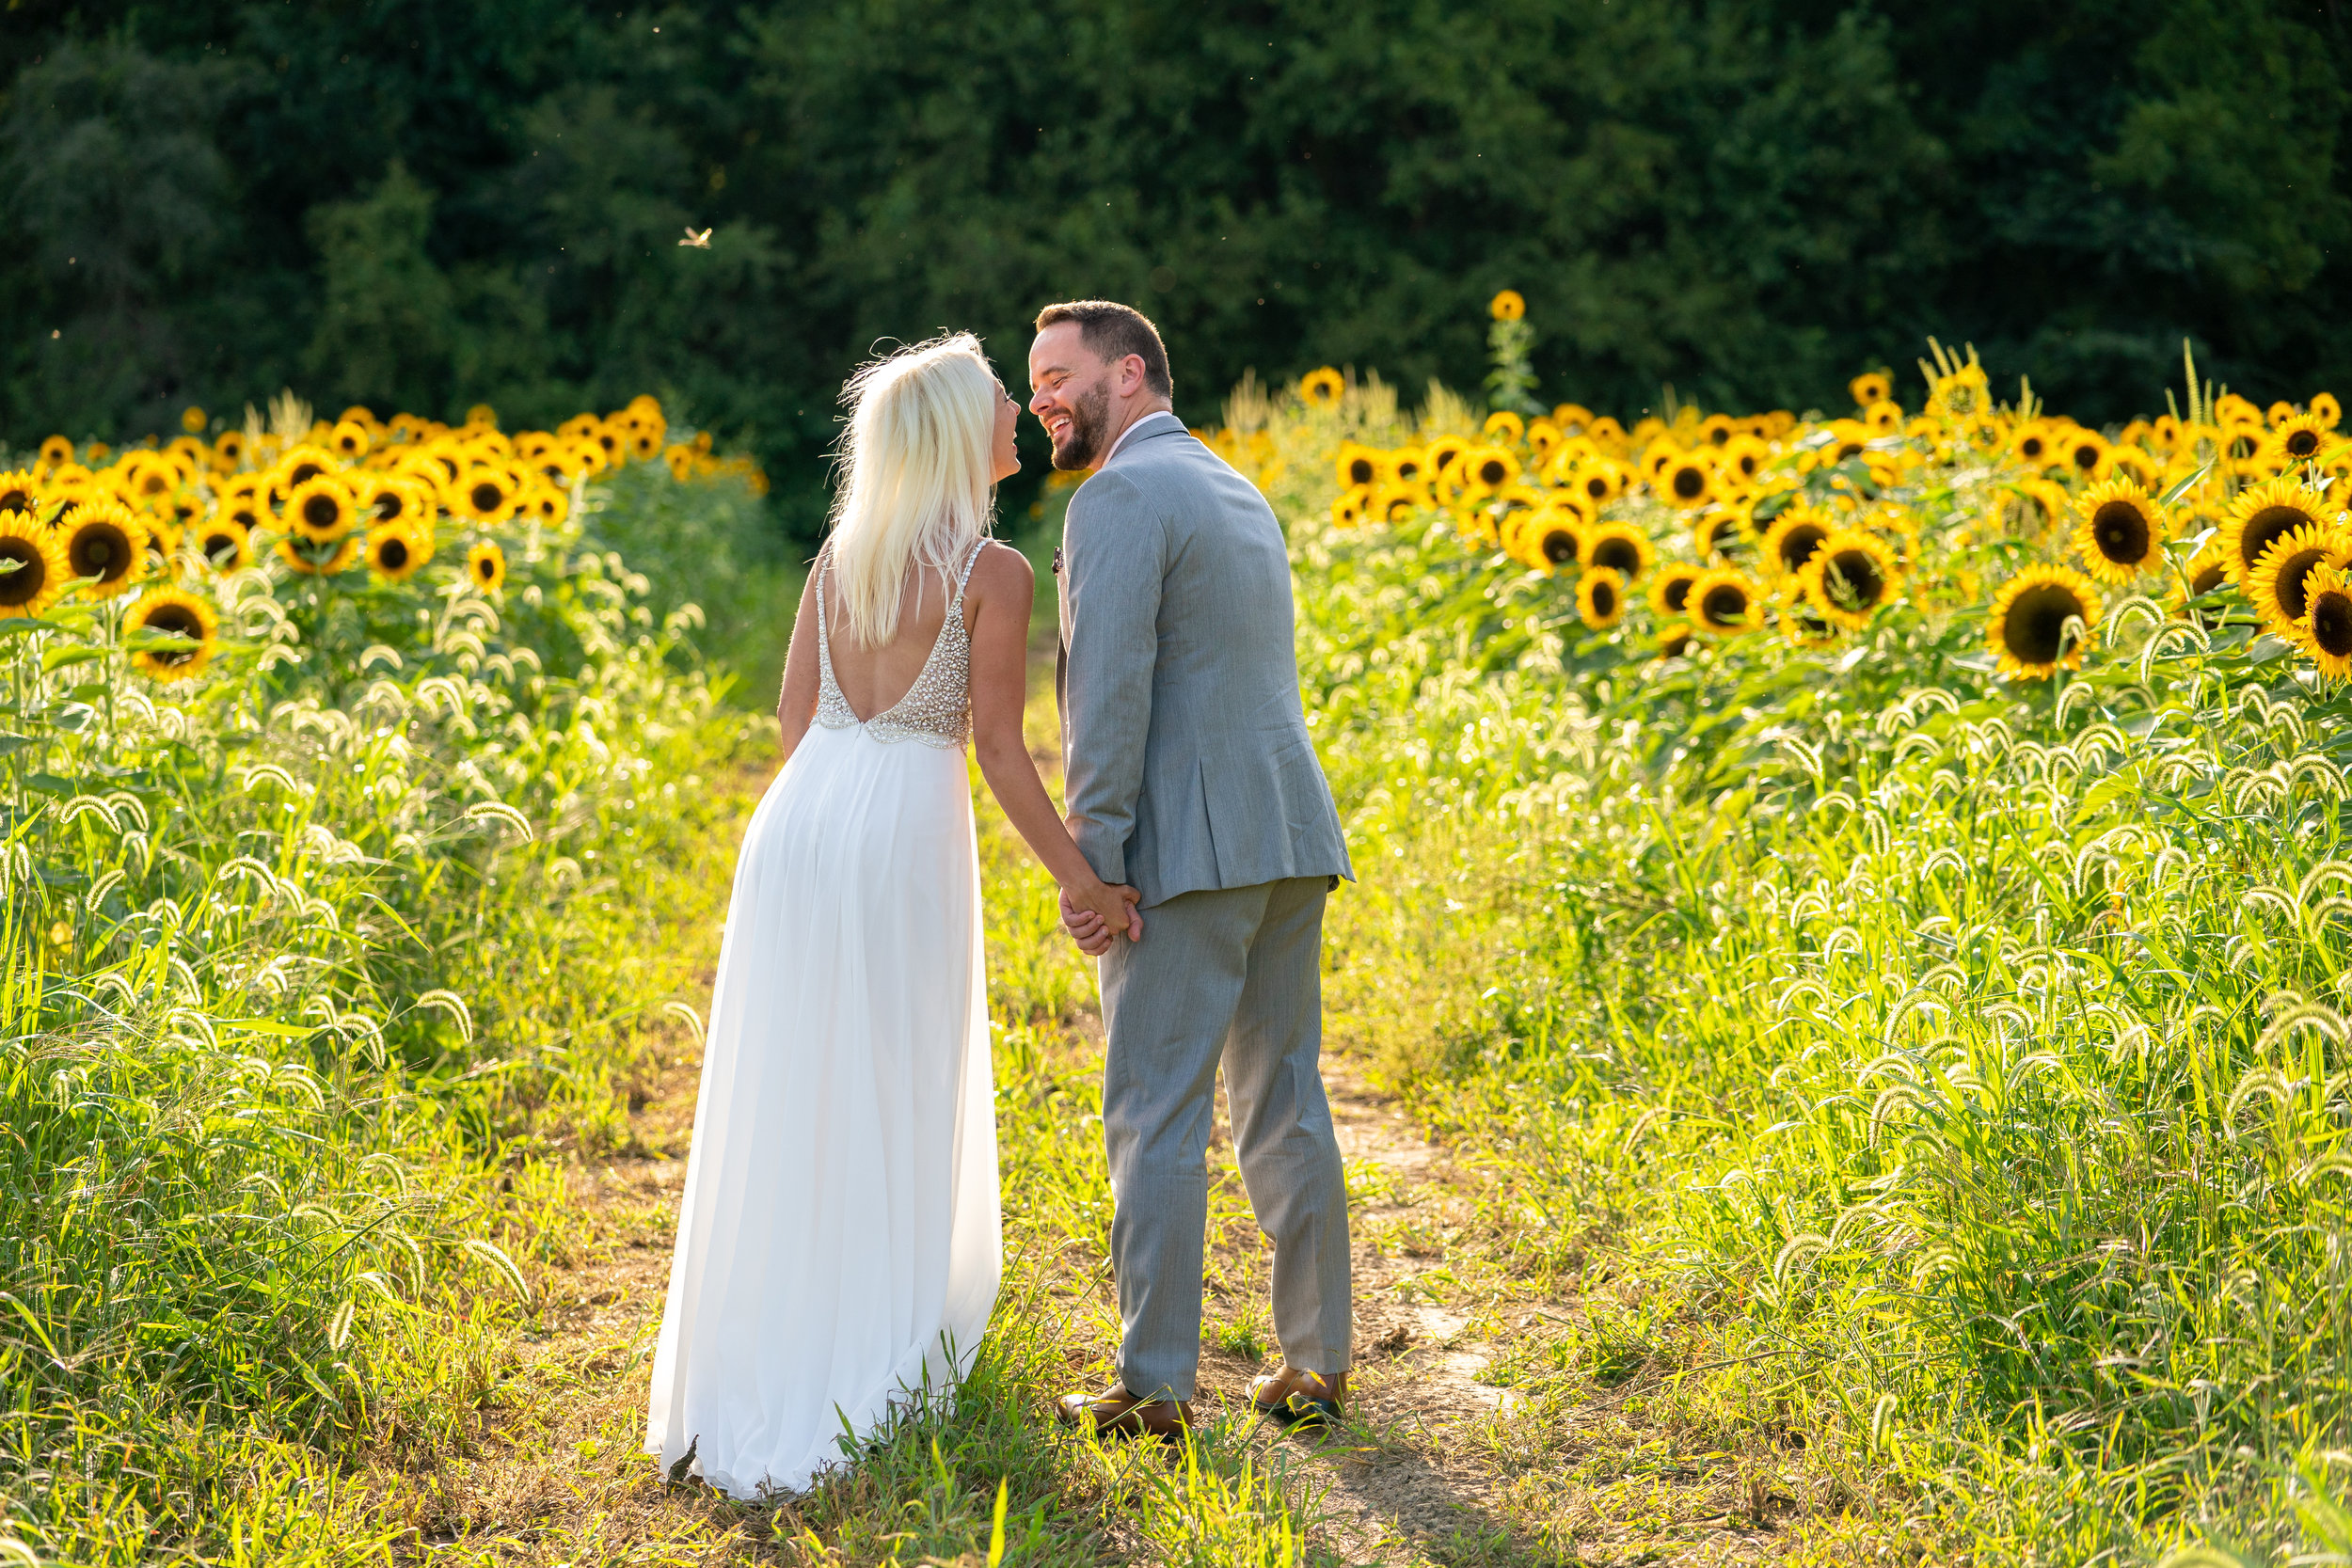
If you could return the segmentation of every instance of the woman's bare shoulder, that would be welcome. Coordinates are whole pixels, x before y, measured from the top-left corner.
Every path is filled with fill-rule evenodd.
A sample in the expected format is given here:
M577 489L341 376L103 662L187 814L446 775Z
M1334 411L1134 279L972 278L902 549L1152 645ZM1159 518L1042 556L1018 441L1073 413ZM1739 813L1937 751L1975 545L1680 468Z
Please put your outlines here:
M1035 571L1026 557L1002 541L990 540L981 550L972 569L966 591L977 590L984 594L993 591L1033 591Z

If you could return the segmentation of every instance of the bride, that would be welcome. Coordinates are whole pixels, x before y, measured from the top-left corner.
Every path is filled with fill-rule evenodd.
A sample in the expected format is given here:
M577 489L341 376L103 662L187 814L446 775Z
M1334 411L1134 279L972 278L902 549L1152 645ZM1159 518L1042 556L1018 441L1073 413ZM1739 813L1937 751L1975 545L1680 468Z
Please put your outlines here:
M739 861L714 993L675 1250L652 1374L647 1450L739 1498L803 1489L840 1451L845 1430L863 1439L915 1392L947 1388L967 1371L1000 1282L999 1205L977 868L964 748L968 738L998 803L1075 904L1138 938L1135 889L1103 884L1070 838L1026 752L1022 726L1033 574L1022 555L987 538L994 483L1017 471L1015 404L969 334L956 334L868 363L849 383L843 484L794 625L779 712L786 763L752 817Z

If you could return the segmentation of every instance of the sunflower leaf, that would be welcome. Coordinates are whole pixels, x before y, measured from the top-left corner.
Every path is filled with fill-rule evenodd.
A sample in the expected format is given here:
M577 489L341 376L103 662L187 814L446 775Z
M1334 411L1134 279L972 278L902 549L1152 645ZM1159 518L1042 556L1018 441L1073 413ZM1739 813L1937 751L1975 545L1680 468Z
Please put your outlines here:
M2215 460L2210 458L2193 473L2185 477L2167 489L2158 499L2158 505L2169 508L2178 503L2181 499L2200 487L2213 469Z

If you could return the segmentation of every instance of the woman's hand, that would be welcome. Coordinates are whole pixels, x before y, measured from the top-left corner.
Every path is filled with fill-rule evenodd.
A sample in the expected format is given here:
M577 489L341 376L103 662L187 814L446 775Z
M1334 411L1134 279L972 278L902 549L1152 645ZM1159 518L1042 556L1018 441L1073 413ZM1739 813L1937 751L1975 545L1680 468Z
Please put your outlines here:
M1108 948L1112 936L1124 935L1134 942L1142 938L1142 917L1134 910L1141 895L1136 888L1122 884L1107 884L1089 876L1083 883L1062 889L1061 899L1063 918L1084 949L1095 955Z

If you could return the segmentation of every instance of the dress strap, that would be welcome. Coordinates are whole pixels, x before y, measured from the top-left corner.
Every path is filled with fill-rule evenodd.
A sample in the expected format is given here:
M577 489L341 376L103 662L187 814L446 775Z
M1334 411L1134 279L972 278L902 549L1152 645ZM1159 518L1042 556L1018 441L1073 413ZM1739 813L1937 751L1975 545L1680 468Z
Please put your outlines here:
M966 584L980 553L984 551L990 540L984 536L977 543L962 567L957 581L954 604L959 608L962 602Z

